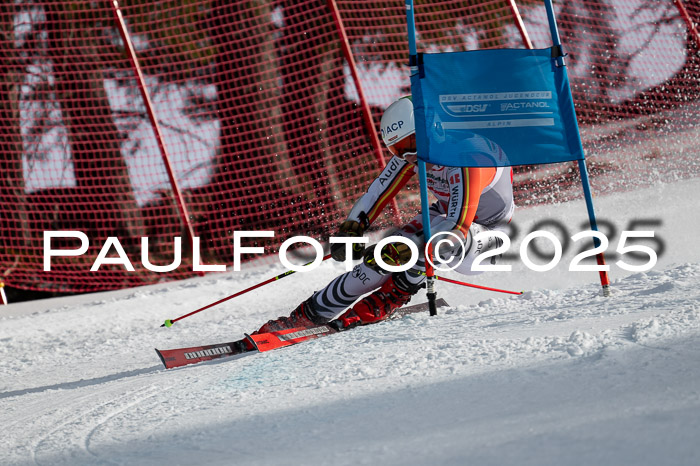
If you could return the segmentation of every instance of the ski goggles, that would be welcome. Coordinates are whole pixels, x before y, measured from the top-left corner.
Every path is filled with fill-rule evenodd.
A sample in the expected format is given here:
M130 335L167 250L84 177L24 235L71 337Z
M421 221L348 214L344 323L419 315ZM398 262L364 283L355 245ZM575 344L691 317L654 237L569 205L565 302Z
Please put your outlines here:
M388 150L393 155L405 161L406 156L416 155L417 153L415 138L414 134L399 141L395 144L388 146Z

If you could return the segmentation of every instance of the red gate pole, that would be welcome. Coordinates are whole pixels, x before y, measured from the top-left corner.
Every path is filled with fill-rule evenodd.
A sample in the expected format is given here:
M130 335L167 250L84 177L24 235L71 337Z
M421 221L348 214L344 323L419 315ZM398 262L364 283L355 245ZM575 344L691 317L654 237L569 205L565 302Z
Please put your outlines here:
M525 26L516 3L515 0L509 0L509 4L513 18L519 31L524 44L528 49L534 49L533 45L526 30Z
M682 16L688 27L689 32L693 36L698 47L700 50L700 35L687 10L684 5L683 0L674 0L674 3L679 11L680 15Z
M362 87L356 65L338 7L335 0L328 0L328 5L332 13L335 24L339 35L344 57L348 63L362 109L364 123L369 133L375 156L380 168L384 169L386 165L383 155L382 149L374 123L372 119L371 111ZM399 221L399 211L396 199L394 199L390 202L394 212L394 220Z
M1 277L0 280L0 303L3 305L8 305L8 303L4 289L4 282Z
M140 66L138 62L134 48L126 27L122 13L119 6L118 0L112 0L111 2L117 24L136 75L139 87L158 145L170 182L176 202L182 223L186 230L189 240L190 248L193 249L194 239L194 231L189 216L188 211L174 173L166 146L164 142L163 134L158 123L146 85L144 77Z

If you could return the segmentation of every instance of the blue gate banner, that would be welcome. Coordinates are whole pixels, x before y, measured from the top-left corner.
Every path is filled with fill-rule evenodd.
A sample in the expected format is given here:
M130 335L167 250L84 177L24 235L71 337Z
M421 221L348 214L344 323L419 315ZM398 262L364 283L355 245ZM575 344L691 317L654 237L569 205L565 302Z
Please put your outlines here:
M557 66L551 48L543 49L503 49L419 55L419 71L411 79L419 158L425 162L448 166L467 166L476 167L555 163L584 159L570 88L565 66Z

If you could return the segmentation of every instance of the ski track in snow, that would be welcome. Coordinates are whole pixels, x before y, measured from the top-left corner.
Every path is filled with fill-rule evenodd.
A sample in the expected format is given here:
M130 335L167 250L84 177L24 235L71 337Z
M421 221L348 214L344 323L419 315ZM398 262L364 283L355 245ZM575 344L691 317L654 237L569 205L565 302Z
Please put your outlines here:
M281 268L260 266L244 273L212 275L182 282L35 303L39 310L22 303L0 310L0 412L4 429L0 437L0 465L143 464L643 464L698 464L700 460L700 295L700 250L680 244L699 221L679 220L667 201L700 192L700 179L596 200L597 208L619 209L621 226L639 213L639 205L662 215L666 253L651 271L629 274L612 267L613 296L602 298L595 272L573 275L562 268L542 275L514 265L514 272L466 280L514 289L531 289L522 296L499 295L440 284L438 291L452 306L435 317L413 315L268 353L164 371L153 349L230 341L275 316L286 313L343 268L329 263L303 277L289 278L179 322L171 330L158 327L165 318L173 318L279 273ZM519 210L524 223L563 213L568 219L583 203Z

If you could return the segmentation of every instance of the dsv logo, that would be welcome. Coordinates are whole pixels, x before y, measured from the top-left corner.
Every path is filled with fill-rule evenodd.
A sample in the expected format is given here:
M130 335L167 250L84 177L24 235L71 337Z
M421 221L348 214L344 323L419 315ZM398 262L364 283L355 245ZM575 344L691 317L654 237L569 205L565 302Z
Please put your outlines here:
M462 116L468 114L479 113L483 113L487 111L489 107L489 104L475 104L453 105L444 105L443 103L443 107L451 116Z

